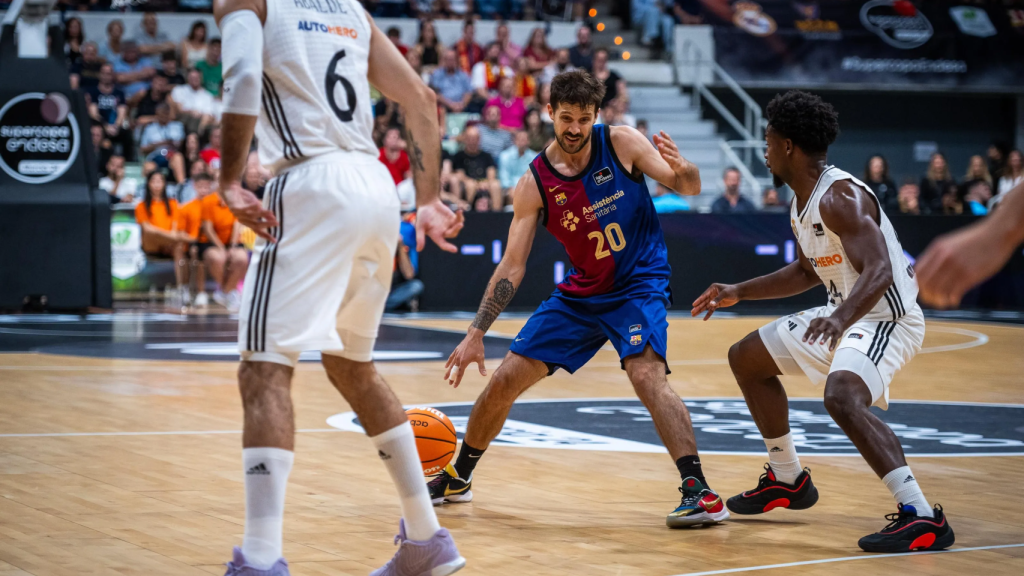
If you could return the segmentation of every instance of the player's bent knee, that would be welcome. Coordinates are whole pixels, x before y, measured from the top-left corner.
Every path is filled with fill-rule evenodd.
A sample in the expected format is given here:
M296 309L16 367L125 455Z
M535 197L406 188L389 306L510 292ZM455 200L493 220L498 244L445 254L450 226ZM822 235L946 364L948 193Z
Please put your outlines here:
M829 414L835 419L840 420L848 418L858 411L866 409L871 404L871 396L862 379L854 373L845 371L838 371L830 374L826 382L824 397L824 405Z
M266 395L282 392L286 393L289 389L294 364L283 363L291 359L285 355L279 355L272 360L264 353L260 353L266 355L257 360L251 357L243 359L239 366L238 373L239 388L244 404L248 405L257 402ZM299 355L295 355L296 362Z
M763 346L759 333L754 331L732 345L728 352L728 361L733 374L739 378L754 378L758 379L767 378L774 374L768 373L754 355L756 345Z
M332 382L337 387L345 387L370 380L375 373L375 368L370 358L365 359L348 357L343 351L331 352L324 351L321 355L322 363Z

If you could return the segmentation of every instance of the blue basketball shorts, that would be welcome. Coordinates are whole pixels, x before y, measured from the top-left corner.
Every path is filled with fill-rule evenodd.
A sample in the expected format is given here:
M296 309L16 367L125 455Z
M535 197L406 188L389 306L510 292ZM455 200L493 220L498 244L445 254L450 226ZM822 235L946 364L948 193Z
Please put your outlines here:
M558 367L573 373L586 363L610 340L621 359L641 353L648 344L662 359L666 359L667 343L667 311L671 303L671 293L667 279L644 279L614 293L582 298L566 296L557 290L543 302L521 330L510 347L513 353L547 363L552 374Z

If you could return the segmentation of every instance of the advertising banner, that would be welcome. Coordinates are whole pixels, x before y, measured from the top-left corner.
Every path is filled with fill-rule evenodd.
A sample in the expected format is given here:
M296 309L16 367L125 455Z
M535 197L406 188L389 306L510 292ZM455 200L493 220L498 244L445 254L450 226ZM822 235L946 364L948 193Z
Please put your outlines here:
M798 255L788 214L757 213L733 215L678 213L659 216L667 246L672 273L673 310L689 311L691 302L713 282L734 283L773 272L793 261ZM505 249L512 213L469 214L463 230L454 242L459 246L458 254L445 253L430 243L420 255L420 278L426 286L419 306L422 311L475 310ZM565 250L543 227L537 233L523 279L507 309L532 312L551 293L571 268ZM963 308L1024 309L1024 254L1018 249L1004 270L964 298ZM975 217L963 216L924 217L893 214L890 218L910 259L914 261L935 237L974 222ZM758 308L779 307L793 311L820 305L828 298L823 287L817 287L808 292L788 299L752 303Z
M754 1L700 0L705 22L714 26L717 60L739 83L749 86L795 86L818 87L869 86L877 88L941 88L999 92L1020 92L1024 87L1024 0L770 0Z

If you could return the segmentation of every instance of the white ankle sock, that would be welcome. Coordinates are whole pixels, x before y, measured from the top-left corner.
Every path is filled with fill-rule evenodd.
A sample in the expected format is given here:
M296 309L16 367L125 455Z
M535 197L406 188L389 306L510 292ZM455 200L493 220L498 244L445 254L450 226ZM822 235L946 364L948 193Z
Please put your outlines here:
M283 516L287 483L294 459L294 452L276 448L259 447L243 449L243 472L245 476L246 498L246 518L245 533L242 549L248 564L255 568L263 570L270 568L282 555L283 540L282 536Z
M411 425L407 422L371 438L399 493L407 537L414 541L427 541L440 529L426 485Z
M802 471L791 433L787 434L781 437L773 439L763 438L768 452L770 465L778 481L788 484L793 484Z
M934 512L924 495L908 465L893 470L884 477L883 481L892 494L897 503L914 506L919 517L934 517Z

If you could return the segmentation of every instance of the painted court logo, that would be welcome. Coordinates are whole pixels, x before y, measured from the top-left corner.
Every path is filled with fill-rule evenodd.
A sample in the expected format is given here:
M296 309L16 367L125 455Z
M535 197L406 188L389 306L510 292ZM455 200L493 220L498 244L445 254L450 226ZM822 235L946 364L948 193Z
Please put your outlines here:
M583 399L521 400L516 403L495 443L504 446L556 449L665 453L647 409L636 398L626 399ZM872 410L893 430L908 455L943 457L987 455L992 456L1024 456L1024 405L909 401L890 400L889 411ZM718 399L685 399L702 454L747 454L761 456L765 455L765 445L744 401L738 398ZM790 426L800 456L859 456L855 447L827 413L821 399L790 399ZM472 402L433 405L449 416L460 437L464 434ZM330 417L326 423L338 429L363 432L353 412L347 412Z

